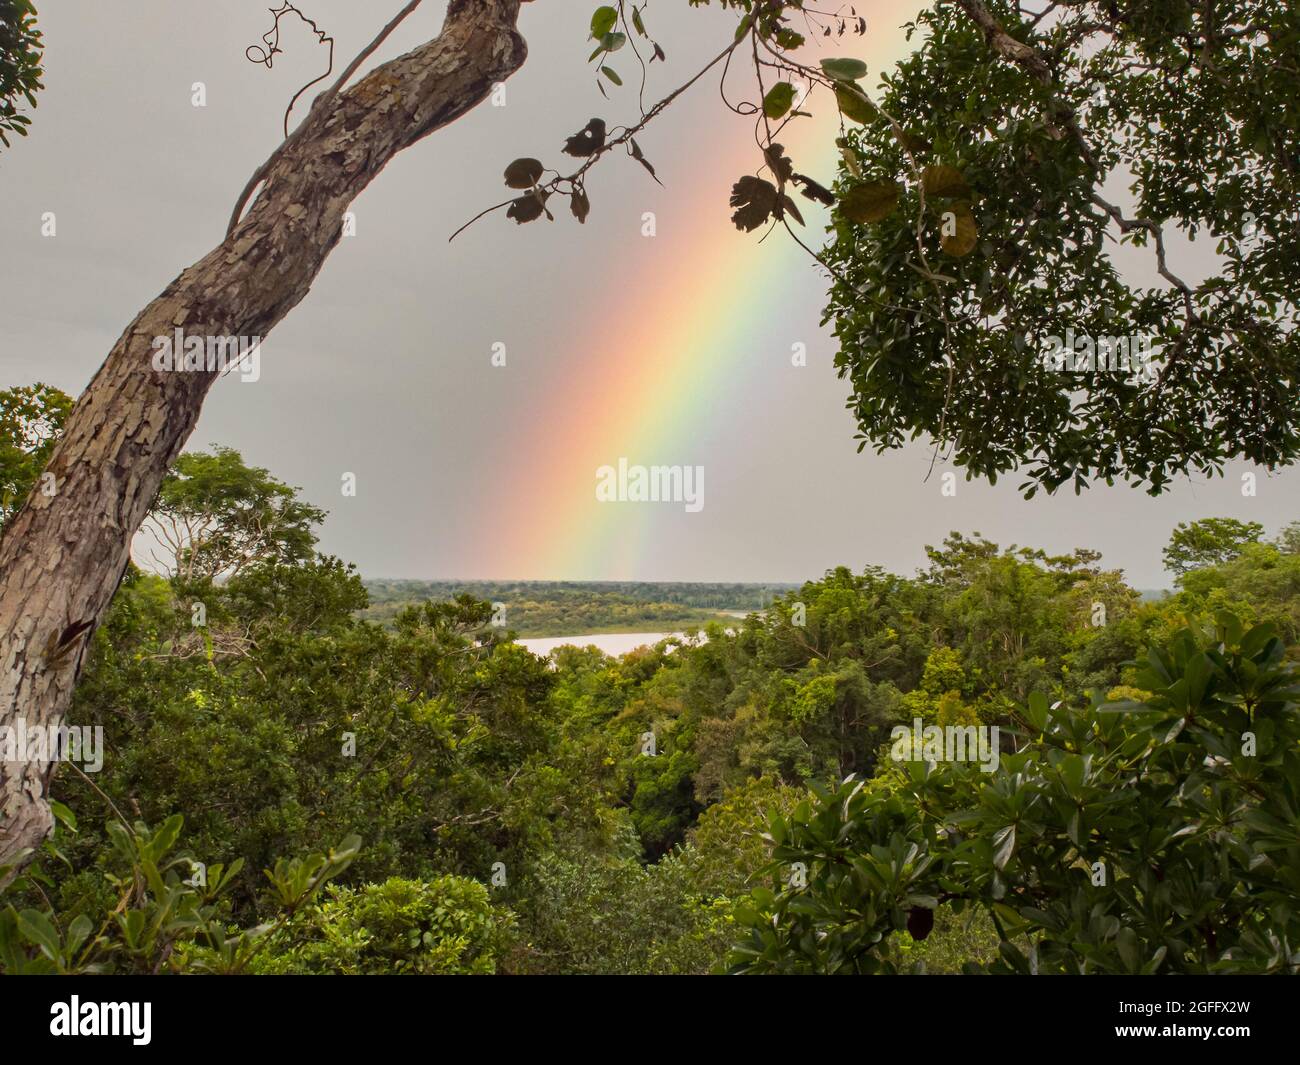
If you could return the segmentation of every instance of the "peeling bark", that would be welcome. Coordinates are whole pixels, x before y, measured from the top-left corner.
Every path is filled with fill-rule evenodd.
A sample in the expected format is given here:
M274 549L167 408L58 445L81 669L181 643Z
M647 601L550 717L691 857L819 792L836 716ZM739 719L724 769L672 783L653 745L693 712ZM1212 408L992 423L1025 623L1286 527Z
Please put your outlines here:
M1044 85L1051 85L1053 80L1051 69L1041 55L1031 47L1009 35L981 0L956 0L971 21L983 32L986 42L1002 57L1022 67L1037 81Z
M48 497L37 490L10 523L0 543L0 726L48 727L62 722L91 636L128 565L130 542L152 505L168 468L192 432L215 372L154 371L152 341L179 328L191 336L265 336L307 293L341 234L345 209L397 153L472 109L524 63L527 45L515 28L521 0L451 0L440 36L382 66L311 112L267 169L260 193L220 245L184 271L129 324L71 413L47 469L55 477L56 492ZM56 763L0 761L0 865L12 862L44 839L53 823L44 794Z

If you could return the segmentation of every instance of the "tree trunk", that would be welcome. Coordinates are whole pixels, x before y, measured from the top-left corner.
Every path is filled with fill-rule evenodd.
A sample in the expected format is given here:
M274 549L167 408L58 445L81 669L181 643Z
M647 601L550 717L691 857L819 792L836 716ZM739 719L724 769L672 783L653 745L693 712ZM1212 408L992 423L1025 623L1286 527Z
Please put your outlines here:
M49 496L38 487L0 539L0 727L23 721L28 731L58 725L66 712L92 634L128 565L130 542L155 500L165 473L194 428L216 372L155 371L153 339L181 329L189 336L264 337L305 296L341 234L344 212L352 201L398 152L469 111L523 64L527 47L515 27L521 0L452 0L439 37L375 69L353 86L314 108L266 173L259 197L220 245L182 273L129 324L71 413L46 471L55 477ZM0 866L43 841L53 823L44 794L56 762L24 761L0 763Z

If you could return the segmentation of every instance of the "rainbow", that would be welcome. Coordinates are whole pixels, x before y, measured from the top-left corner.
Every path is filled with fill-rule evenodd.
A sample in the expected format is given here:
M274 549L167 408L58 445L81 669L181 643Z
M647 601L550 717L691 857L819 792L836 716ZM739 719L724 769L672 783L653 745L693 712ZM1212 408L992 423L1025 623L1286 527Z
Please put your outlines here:
M777 301L793 270L807 270L808 255L779 230L759 246L757 234L742 234L730 222L729 213L710 188L705 196L694 190L685 224L695 245L687 266L651 252L651 276L640 276L638 286L622 282L597 305L608 306L610 326L573 337L586 356L583 376L555 383L564 393L537 404L538 415L522 435L529 443L489 504L492 572L504 578L591 580L644 579L637 566L655 536L659 507L599 503L595 497L595 470L624 456L640 464L690 465L707 435L726 429L726 420L713 417L759 339L753 335L754 309ZM815 102L815 118L793 120L779 137L796 166L827 184L835 175L838 115L824 90ZM738 176L758 169L758 152L746 121L735 118L726 151L719 153L717 135L698 150L713 157L710 172ZM886 44L848 38L831 54L860 55L871 67L871 81L901 55L895 32ZM809 246L820 246L826 211L799 196ZM894 1L897 17L875 14L891 30L915 12L917 3ZM654 324L629 340L624 322ZM575 412L567 421L556 424L556 410Z

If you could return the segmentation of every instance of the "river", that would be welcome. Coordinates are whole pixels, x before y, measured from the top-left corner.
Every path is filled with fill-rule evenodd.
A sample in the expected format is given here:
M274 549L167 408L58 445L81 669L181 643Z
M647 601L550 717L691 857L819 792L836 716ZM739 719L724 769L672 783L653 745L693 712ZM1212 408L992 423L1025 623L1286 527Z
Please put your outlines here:
M606 654L617 657L642 646L649 646L669 636L681 636L683 633L601 633L597 634L526 638L515 641L539 656L547 656L558 646L571 645L582 647L594 645Z
M650 646L667 637L686 637L685 632L609 633L525 638L515 641L539 656L546 656L558 647L568 645L582 647L594 645L606 654L617 657L644 646ZM750 613L762 613L762 611L722 611L733 618L745 618Z

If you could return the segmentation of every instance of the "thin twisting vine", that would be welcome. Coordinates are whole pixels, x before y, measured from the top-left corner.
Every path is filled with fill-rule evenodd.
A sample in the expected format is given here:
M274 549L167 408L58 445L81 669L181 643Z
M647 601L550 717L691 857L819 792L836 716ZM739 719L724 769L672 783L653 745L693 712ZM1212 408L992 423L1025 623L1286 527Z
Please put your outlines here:
M273 69L274 57L284 51L279 47L281 18L289 14L295 15L315 33L319 43L327 45L329 54L327 70L318 77L308 82L294 94L285 111L283 122L284 136L289 137L289 121L292 110L301 96L313 86L328 78L333 71L334 63L334 39L319 28L317 24L294 5L286 1L280 9L268 9L274 18L274 24L268 32L262 35L263 45L250 45L245 52L246 58L251 62Z
M379 33L348 65L329 89L318 95L312 104L311 112L327 107L339 94L352 76L384 42L388 37L420 4L423 0L408 0L407 4L389 21ZM282 157L308 123L304 123L290 135L287 129L288 110L286 111L285 138L251 177L238 198L228 224L227 237L233 232L241 218L244 208L275 162ZM298 92L289 106L289 110L306 89L323 79L317 78ZM333 66L333 38L321 38L331 42L330 71ZM267 66L275 53L275 49L267 53ZM314 29L316 24L299 13ZM273 47L270 41L263 35L269 49ZM284 8L293 8L287 2ZM329 70L321 77L328 77Z

